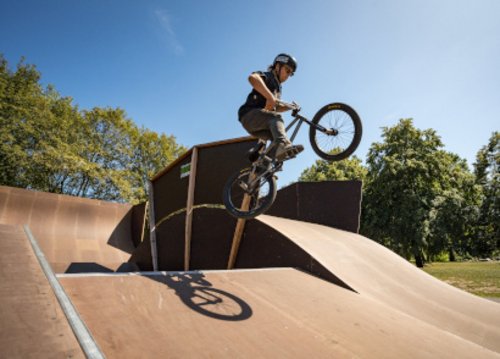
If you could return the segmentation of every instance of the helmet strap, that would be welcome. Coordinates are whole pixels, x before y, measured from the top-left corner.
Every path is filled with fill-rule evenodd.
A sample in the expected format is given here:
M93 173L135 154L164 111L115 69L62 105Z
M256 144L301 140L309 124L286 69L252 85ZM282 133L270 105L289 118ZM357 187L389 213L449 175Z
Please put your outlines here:
M274 69L273 73L275 77L275 78L279 84L281 84L280 77L280 72L283 65L284 64L278 63L276 63L276 65ZM278 67L279 65L279 69Z

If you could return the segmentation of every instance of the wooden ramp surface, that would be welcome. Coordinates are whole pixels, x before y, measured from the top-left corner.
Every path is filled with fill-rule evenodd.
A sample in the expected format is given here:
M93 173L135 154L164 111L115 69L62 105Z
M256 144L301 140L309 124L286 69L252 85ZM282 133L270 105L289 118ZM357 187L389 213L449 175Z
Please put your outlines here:
M22 227L18 226L11 226L0 224L0 358L83 358L84 355L75 337L44 273L41 268Z
M388 249L369 239L360 235L320 225L268 216L259 216L259 220L278 231L290 239L363 297L377 302L472 342L500 353L500 304L475 296L451 286L427 274Z
M372 299L291 268L232 271L217 271L149 276L110 274L89 276L63 275L60 280L107 358L195 358L352 358L499 358L499 354L478 345Z
M12 225L29 225L52 268L57 273L62 273L68 271L79 271L82 267L88 271L103 270L114 271L127 261L134 248L131 235L130 221L129 217L132 206L102 201L8 187L0 185L0 223Z
M419 358L500 358L500 305L466 293L433 278L382 246L362 236L319 225L261 215L254 223L273 230L254 233L280 233L272 238L260 238L262 246L246 259L256 261L258 252L277 257L285 255L299 256L318 263L353 290L349 290L292 268L174 273L160 275L130 274L60 275L59 279L97 342L108 358L167 357L288 358L304 357ZM45 255L56 272L65 272L73 263L90 262L114 270L130 256L132 247L129 226L122 226L131 208L126 206L0 187L0 357L83 357L82 352L34 255L21 224L29 224ZM269 244L277 238L295 248L288 254ZM215 247L208 246L204 256L214 255Z

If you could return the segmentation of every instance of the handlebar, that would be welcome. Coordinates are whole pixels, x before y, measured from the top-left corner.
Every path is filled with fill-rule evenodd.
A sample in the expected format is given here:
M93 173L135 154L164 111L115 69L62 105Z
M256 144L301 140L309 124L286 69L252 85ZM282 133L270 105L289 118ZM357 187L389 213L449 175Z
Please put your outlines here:
M281 106L289 109L293 111L292 114L292 116L296 116L301 109L300 105L294 102L290 103L285 102L280 100L276 101L276 103L277 106Z
M291 110L300 110L300 106L296 103L295 102L289 103L279 100L275 102L277 103L276 104L280 106L285 107Z

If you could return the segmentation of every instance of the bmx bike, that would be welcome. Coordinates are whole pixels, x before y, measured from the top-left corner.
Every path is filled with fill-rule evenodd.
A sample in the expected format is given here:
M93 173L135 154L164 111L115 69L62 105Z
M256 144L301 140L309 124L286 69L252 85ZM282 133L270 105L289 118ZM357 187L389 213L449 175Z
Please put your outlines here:
M253 218L269 209L276 197L277 189L275 172L282 171L283 162L295 157L293 155L283 160L279 160L273 155L275 144L263 138L259 138L257 145L249 151L249 158L252 162L250 167L245 168L232 175L225 184L223 192L223 202L228 212L236 218L249 219ZM293 142L302 124L305 123L309 125L309 139L314 152L323 159L330 161L339 161L346 158L354 152L360 143L362 132L362 124L359 116L354 109L344 103L331 103L321 108L311 120L299 114L301 107L295 103L288 103L279 101L278 105L292 110L293 121L286 128L287 133L294 128L290 141Z

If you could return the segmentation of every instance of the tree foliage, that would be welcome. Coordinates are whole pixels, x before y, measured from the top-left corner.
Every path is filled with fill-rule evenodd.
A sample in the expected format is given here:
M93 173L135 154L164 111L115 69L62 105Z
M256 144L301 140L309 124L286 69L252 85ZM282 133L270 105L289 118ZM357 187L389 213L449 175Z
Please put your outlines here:
M458 256L486 257L498 253L500 245L499 219L500 177L499 173L500 151L500 134L494 131L487 145L478 152L474 173L470 172L465 160L454 154L443 150L443 144L433 129L422 130L415 128L411 119L402 119L396 126L383 128L382 141L371 145L368 155L366 167L362 165L360 159L356 157L339 162L316 161L314 165L304 170L299 181L310 181L360 179L364 181L361 232L397 252L408 259L415 258L418 266L422 266L425 260L434 260L446 253L452 261Z
M442 175L441 182L441 190L433 201L430 216L430 233L428 254L431 259L443 252L447 252L451 261L455 261L457 253L462 256L469 254L477 238L476 228L482 192L480 187L476 185L474 176L467 167L466 161L453 154L441 151L438 155Z
M107 200L136 203L146 199L145 181L185 151L184 147L176 143L175 137L157 134L144 128L138 128L126 115L122 109L96 108L81 111L74 105L70 97L62 97L51 85L44 89L40 83L40 75L35 66L26 64L21 59L15 71L10 71L6 60L0 55L0 184L5 185Z
M403 119L393 128L384 128L382 136L385 142L373 144L369 151L367 162L368 167L367 184L364 195L363 222L363 232L376 240L393 248L405 257L414 256L418 266L423 266L424 260L424 252L428 245L430 212L434 200L440 192L442 176L437 155L442 144L440 139L433 130L419 130L414 127L411 119Z
M491 253L500 248L500 175L499 171L500 167L500 132L494 132L491 136L487 145L479 150L476 157L476 163L474 164L476 179L476 183L483 189L483 199L480 208L477 230L478 237L483 238L471 249L476 253Z
M358 157L354 156L338 162L331 162L324 160L317 160L311 167L304 170L299 178L299 181L306 182L311 182L331 180L359 180L363 181L366 177L367 169L362 165L361 161Z

